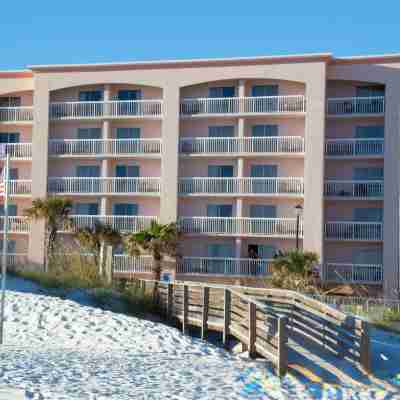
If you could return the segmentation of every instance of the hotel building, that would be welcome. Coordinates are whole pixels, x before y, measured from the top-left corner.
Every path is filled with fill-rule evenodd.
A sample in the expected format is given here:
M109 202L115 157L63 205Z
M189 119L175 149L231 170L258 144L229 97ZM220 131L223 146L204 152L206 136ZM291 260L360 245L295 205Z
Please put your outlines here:
M51 195L69 197L73 202L72 218L76 226L88 225L99 219L123 231L134 231L146 226L154 219L166 223L177 220L184 234L177 272L180 277L195 275L231 277L268 274L268 261L276 251L299 246L320 255L322 279L335 283L360 283L381 288L387 296L396 297L399 287L400 55L336 58L329 53L292 56L75 65L35 65L25 70L0 72L0 142L5 143L11 158L10 263L42 265L44 260L44 222L27 222L23 212L33 199ZM123 270L131 262L124 254L115 254L116 269ZM135 261L138 269L146 270L146 260ZM69 242L71 235L65 231L65 243Z

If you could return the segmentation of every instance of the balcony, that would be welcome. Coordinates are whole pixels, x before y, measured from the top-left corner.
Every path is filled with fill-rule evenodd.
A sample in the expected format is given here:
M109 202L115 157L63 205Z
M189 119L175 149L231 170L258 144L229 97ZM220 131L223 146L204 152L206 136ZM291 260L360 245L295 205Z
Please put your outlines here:
M32 180L26 180L20 179L22 180L10 180L9 183L9 194L12 196L23 196L30 195L31 193Z
M123 254L117 254L113 256L113 273L116 275L128 276L137 273L153 273L153 260L151 256L145 256L131 257L127 255Z
M325 238L328 240L351 241L383 241L383 224L380 222L327 222L325 225Z
M347 181L343 180L325 180L325 196L329 198L333 198L337 200L355 199L356 200L379 200L383 199L384 191L384 184L383 180L374 181L370 180L364 181L357 181L351 180Z
M11 159L17 160L19 159L24 160L28 160L32 158L32 144L30 143L7 143L1 145L5 145L5 150L7 154L9 154Z
M136 118L153 118L157 119L162 117L163 109L163 100L131 100L95 101L59 102L51 103L49 112L51 120L93 119L113 119Z
M48 179L48 193L71 195L76 194L85 195L122 194L129 194L134 195L138 194L143 195L159 195L160 189L160 178L147 177L133 178L121 178L117 177L109 178L103 178L97 177L93 178L77 177L57 177Z
M11 233L29 233L30 231L30 222L28 218L24 216L9 216L8 219L8 232ZM3 232L4 230L4 224L5 220L4 216L0 216L0 231Z
M235 97L213 98L204 98L182 99L180 106L180 114L184 117L228 115L247 115L270 114L274 115L289 114L304 114L306 109L306 103L304 95L295 95L293 96L274 96L252 97Z
M8 253L7 256L7 267L16 266L26 267L28 261L28 257L27 253ZM2 258L0 256L0 267L2 263Z
M303 196L304 191L303 178L292 177L282 178L253 178L249 177L241 178L222 178L200 177L193 177L189 178L180 178L178 187L180 195L211 195L236 196L240 195L253 196L280 196L299 197Z
M228 236L247 236L251 237L255 236L285 238L296 238L296 219L286 218L255 218L233 217L182 217L177 220L182 233L191 234L219 235ZM299 230L299 237L302 237L303 233L302 223L300 223Z
M152 221L157 221L158 217L154 216L150 216L106 215L71 215L70 218L71 222L71 226L64 230L77 230L83 228L89 227L93 227L98 222L112 226L115 229L122 232L137 232L150 227Z
M161 139L82 139L84 140L76 139L49 140L49 153L51 156L70 157L76 156L80 157L84 156L99 157L128 156L130 157L134 155L159 155L161 152Z
M271 273L270 264L269 266L271 260L263 259L235 258L202 257L183 257L177 264L177 274L184 274L214 275L235 276L265 276Z
M196 155L213 154L225 155L230 157L234 154L241 155L253 155L258 154L263 155L268 154L272 155L289 154L304 154L304 138L299 136L280 137L222 137L218 138L200 137L182 138L180 141L180 152L184 154Z
M383 278L383 266L380 264L354 264L332 263L328 263L324 265L323 272L324 280L337 283L371 284L382 284Z
M345 97L343 98L328 98L327 103L327 115L336 117L357 116L379 116L384 115L385 107L385 101L384 97Z
M22 107L0 107L0 123L11 123L9 124L18 123L31 123L33 120L33 106L24 106Z
M327 139L325 146L325 153L328 158L382 158L384 154L384 139L380 139Z

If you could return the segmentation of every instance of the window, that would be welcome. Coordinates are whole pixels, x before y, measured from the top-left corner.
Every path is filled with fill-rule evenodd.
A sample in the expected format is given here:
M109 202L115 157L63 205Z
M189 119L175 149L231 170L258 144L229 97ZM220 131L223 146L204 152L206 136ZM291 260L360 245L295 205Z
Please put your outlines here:
M356 128L355 137L358 138L362 139L377 138L384 138L384 126L378 125L376 126L357 126Z
M274 246L268 245L252 244L248 245L248 254L249 258L271 259L273 258L276 253L276 249Z
M276 210L276 206L272 205L250 205L250 218L276 218L277 213Z
M385 91L383 87L375 86L358 86L356 89L356 96L359 97L384 97L385 93Z
M141 176L140 175L140 170L139 166L133 165L117 165L116 168L116 177L127 177L132 178Z
M229 165L209 165L208 168L208 177L233 177L233 166Z
M382 222L383 220L383 209L381 208L354 208L353 211L353 220L359 222Z
M210 137L233 137L234 135L234 126L209 126L209 130L208 135Z
M137 204L129 203L115 203L113 206L113 215L123 215L134 216L138 215L138 206Z
M7 133L3 132L1 133L0 134L0 143L19 143L20 141L20 134L19 132L15 132Z
M383 167L364 167L362 168L354 168L353 171L353 179L358 181L363 180L382 180L383 178L383 174L384 172Z
M0 107L20 107L21 105L21 98L19 97L0 97Z
M9 204L8 207L8 215L11 216L17 216L17 205L13 204ZM4 204L1 204L0 207L0 216L4 216Z
M100 167L97 165L80 165L82 166L77 166L76 171L76 176L79 177L100 177Z
M9 173L9 179L12 180L17 180L19 179L19 175L18 170L17 168L10 168Z
M279 89L278 85L257 85L252 87L252 89L251 93L252 97L272 96L278 96L279 90Z
M232 205L228 205L222 204L224 205L216 204L211 204L207 205L207 216L210 217L232 217L233 213L233 209Z
M217 244L209 244L207 248L207 251L208 257L227 258L232 258L234 253L232 244L225 244L219 243Z
M79 94L79 101L91 102L94 101L102 101L103 99L103 94L101 90L93 90L89 91L80 91Z
M9 254L16 254L16 241L14 240L8 240L8 246L7 244L8 249L7 250ZM1 238L0 243L0 252L4 251L3 250L3 241Z
M279 168L275 165L252 165L251 168L251 177L261 177L265 178L272 177L277 177L278 169Z
M102 135L101 134L101 128L78 128L77 134L77 138L82 140L87 139L101 139Z
M368 264L366 265L374 264L378 264L378 265L383 263L383 258L382 249L378 248L374 248L376 249L360 249L354 250L353 254L352 255L352 260L354 264Z
M140 100L142 97L142 91L140 90L119 90L118 93L118 100L124 101L131 100Z
M117 128L116 133L117 139L140 139L140 128L129 128L123 127L121 128Z
M98 215L98 204L96 203L76 203L74 206L74 213L77 215Z
M209 90L209 97L213 98L217 98L234 97L235 95L235 87L210 87Z
M255 125L253 126L252 127L252 136L255 137L274 137L278 136L278 125Z

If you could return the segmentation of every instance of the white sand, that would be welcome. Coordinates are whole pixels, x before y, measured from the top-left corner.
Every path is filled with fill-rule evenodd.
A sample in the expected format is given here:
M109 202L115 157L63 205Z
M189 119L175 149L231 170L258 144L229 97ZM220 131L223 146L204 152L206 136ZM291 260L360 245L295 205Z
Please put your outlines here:
M339 388L326 385L308 385L289 375L282 381L275 377L265 361L250 361L230 354L219 348L205 342L182 335L178 330L163 324L142 320L80 304L89 300L83 296L77 296L80 302L43 295L38 287L21 280L12 280L9 285L16 290L7 292L6 315L6 345L0 348L0 385L24 389L27 399L105 399L125 400L130 399L303 399L318 398L329 393L344 399L350 398L355 391L351 388ZM371 398L373 392L358 393L359 398ZM374 398L380 398L378 393L374 391Z

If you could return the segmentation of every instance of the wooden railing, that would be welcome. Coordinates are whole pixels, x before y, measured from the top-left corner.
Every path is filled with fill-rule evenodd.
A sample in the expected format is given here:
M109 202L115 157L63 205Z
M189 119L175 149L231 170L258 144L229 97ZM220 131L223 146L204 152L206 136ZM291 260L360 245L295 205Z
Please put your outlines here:
M33 106L21 106L19 107L0 107L0 122L29 122L33 121Z
M218 153L280 153L299 154L304 153L304 138L300 136L282 136L278 137L202 137L180 138L180 152L187 154Z
M102 156L106 155L139 154L159 154L161 151L161 139L53 139L49 141L49 154L52 155L64 156L81 155L95 155Z

